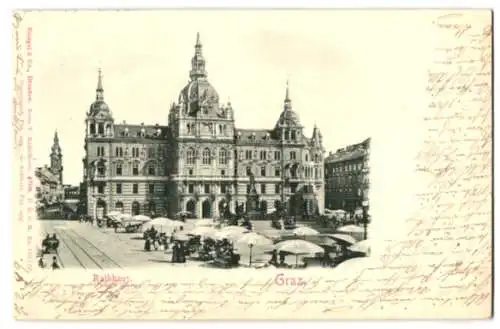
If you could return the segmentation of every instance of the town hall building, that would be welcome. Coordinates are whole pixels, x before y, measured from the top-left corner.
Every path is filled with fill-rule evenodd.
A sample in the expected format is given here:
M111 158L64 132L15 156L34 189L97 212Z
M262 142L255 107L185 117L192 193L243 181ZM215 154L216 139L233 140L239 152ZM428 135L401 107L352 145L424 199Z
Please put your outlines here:
M277 119L275 126L268 129L240 129L235 126L234 111L231 103L222 103L216 90L209 82L202 50L202 46L198 33L189 74L189 83L181 90L178 100L171 105L168 117L168 125L120 124L115 121L109 106L105 101L102 75L99 71L95 101L91 105L86 117L85 156L83 160L87 214L101 219L108 211L119 211L134 215L139 214L172 216L181 211L187 211L199 218L219 217L227 206L233 214L237 208L245 210L248 195L250 191L249 176L253 174L260 200L258 207L263 215L279 208L284 208L292 216L307 217L324 211L324 151L321 132L315 126L311 137L305 137L298 115L293 109L288 87L286 88L283 108Z

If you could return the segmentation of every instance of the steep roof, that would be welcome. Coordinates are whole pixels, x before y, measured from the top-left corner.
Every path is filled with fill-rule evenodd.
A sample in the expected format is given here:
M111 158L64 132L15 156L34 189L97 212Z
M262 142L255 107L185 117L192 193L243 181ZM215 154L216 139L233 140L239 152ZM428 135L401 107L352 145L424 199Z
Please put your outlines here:
M115 124L115 135L120 137L147 138L162 139L168 137L168 126L152 125L145 125L119 124Z

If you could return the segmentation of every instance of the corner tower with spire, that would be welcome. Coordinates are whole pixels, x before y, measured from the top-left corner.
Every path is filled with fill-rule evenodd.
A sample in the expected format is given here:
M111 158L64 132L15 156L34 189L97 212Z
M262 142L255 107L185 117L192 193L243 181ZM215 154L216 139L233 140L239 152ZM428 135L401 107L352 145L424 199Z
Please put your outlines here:
M98 75L97 84L95 101L91 104L86 120L86 133L87 137L95 138L106 137L113 137L113 123L114 119L108 105L104 100L104 96L103 79L102 70L98 69Z
M290 87L289 82L287 79L283 110L275 126L275 130L277 134L284 143L289 142L294 143L301 142L303 138L303 127L300 122L299 116L292 108L292 101L290 95Z
M51 148L50 159L50 170L59 180L59 182L62 186L63 182L63 176L62 155L62 151L60 146L59 141L57 130L54 132L53 144Z

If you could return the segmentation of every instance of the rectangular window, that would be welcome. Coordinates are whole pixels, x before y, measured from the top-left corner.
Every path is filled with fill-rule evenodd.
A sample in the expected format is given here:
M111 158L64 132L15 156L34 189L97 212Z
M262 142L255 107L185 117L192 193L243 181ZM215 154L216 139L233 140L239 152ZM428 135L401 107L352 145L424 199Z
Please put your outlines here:
M252 151L250 150L246 150L245 153L245 159L247 160L251 160L252 158Z
M98 185L98 193L100 194L104 194L104 185Z
M261 176L266 176L266 167L264 166L262 167L261 168Z
M138 176L139 174L139 169L138 164L134 164L133 167L133 174L134 176Z
M225 170L221 170L221 176L225 176Z
M164 187L163 193L164 191L164 195L168 195L168 185L166 184L164 184L164 185L163 189Z
M264 194L266 193L266 185L265 184L261 184L261 193Z
M280 151L276 151L275 150L274 155L275 160L281 160L281 153Z
M133 189L133 194L138 194L138 184L133 184L133 188L132 191Z
M148 190L149 194L154 194L154 184L148 184Z
M291 151L290 154L290 160L296 160L296 153L295 151Z
M154 158L155 156L155 148L151 147L149 148L148 149L148 157L150 158Z
M291 193L296 193L297 188L297 184L291 184Z
M221 193L226 193L226 184L221 184L220 191L221 189Z
M122 194L122 185L121 183L117 183L116 186L116 193L118 194Z
M194 186L193 184L189 184L188 187L188 193L194 193Z
M154 164L150 163L148 166L148 175L155 175L155 168Z
M276 194L280 193L280 184L275 184L275 192Z
M267 155L266 151L260 151L260 160L266 160L266 153Z
M191 169L189 169L188 173L190 176L193 175L193 170Z
M275 177L280 177L281 175L281 171L280 167L275 167Z
M204 184L204 193L208 194L209 192L210 194L210 185L208 184Z
M122 174L122 164L120 163L118 163L116 167L116 174L117 176L121 176Z

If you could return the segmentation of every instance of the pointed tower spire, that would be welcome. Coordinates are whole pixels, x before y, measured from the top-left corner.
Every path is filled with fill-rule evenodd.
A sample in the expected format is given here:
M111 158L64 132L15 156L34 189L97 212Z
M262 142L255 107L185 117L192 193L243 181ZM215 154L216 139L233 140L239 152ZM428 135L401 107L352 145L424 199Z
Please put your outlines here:
M102 71L100 67L98 70L98 81L96 91L96 100L100 100L100 101L104 100L104 97L103 92L104 92L102 80Z
M51 148L51 156L56 156L60 154L61 152L61 148L59 144L59 140L57 130L56 130L54 134L53 143L52 147Z
M206 78L207 74L205 70L205 59L203 58L202 51L202 45L200 39L200 33L198 32L197 34L195 48L195 53L191 61L192 67L191 71L190 72L190 76L191 80L194 80L198 78Z
M290 96L289 80L287 78L286 85L286 90L284 103L285 107L285 110L288 110L292 108L292 106Z

